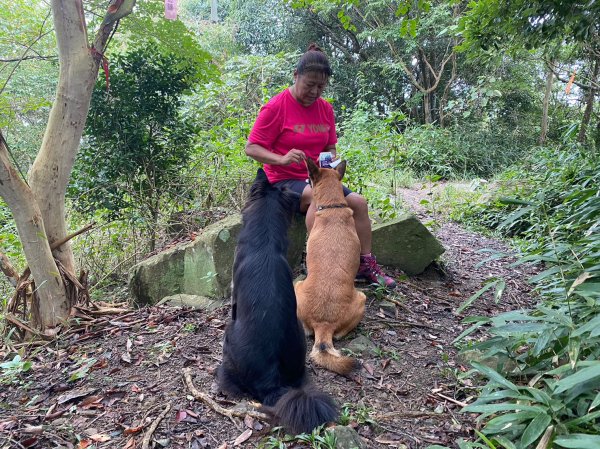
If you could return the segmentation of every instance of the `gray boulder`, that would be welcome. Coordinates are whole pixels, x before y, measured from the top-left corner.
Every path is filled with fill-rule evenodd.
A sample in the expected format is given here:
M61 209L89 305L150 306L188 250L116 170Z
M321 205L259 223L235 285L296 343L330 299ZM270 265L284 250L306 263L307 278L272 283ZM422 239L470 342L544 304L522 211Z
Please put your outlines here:
M415 215L407 213L390 222L374 226L373 233L372 251L380 264L399 268L408 275L416 275L422 273L429 264L446 251L439 242L419 220Z
M156 304L164 298L175 295L189 295L221 299L229 297L231 292L232 270L235 249L241 226L241 214L234 214L205 228L192 242L181 244L150 257L132 268L129 282L130 290L133 300L137 305ZM408 275L419 274L445 250L442 246L414 215L407 214L391 222L373 227L373 251L379 263L401 269ZM303 215L297 215L294 219L289 231L289 243L288 260L293 268L300 264L306 241L306 233Z
M241 214L234 214L207 227L191 242L181 244L161 252L132 267L129 280L130 293L136 305L155 304L167 297L175 295L187 295L214 298L228 298L231 293L232 269L235 249L241 226ZM289 231L290 247L288 258L291 266L297 266L301 261L306 234L303 217L297 216L302 219L295 219ZM182 302L182 296L176 297L175 301ZM196 305L203 302L196 301Z

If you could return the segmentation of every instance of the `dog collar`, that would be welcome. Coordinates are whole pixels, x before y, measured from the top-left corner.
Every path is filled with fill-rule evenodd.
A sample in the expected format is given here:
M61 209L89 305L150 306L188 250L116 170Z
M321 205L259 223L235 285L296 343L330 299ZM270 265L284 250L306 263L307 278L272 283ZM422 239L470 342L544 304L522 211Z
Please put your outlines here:
M340 203L339 204L325 205L321 205L316 207L317 211L321 211L325 209L340 208L346 208L350 207L346 204Z

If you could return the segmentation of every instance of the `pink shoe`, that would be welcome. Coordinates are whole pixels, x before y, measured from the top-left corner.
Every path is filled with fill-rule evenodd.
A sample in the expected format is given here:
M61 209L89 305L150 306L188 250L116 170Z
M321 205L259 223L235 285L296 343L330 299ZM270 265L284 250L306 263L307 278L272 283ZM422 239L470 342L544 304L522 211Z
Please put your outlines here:
M386 288L392 289L396 287L396 281L392 278L386 275L379 264L377 264L375 257L370 254L360 256L360 264L358 272L356 276L357 280L366 280L371 283L378 284L384 284Z

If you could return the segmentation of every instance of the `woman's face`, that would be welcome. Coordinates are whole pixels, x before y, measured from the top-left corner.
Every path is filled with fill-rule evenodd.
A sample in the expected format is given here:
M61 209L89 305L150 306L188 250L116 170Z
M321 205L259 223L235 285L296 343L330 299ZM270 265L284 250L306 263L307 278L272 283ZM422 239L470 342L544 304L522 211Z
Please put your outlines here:
M329 78L326 74L317 72L307 72L301 75L296 73L294 76L295 80L293 93L296 100L304 106L310 106L321 96L328 83Z

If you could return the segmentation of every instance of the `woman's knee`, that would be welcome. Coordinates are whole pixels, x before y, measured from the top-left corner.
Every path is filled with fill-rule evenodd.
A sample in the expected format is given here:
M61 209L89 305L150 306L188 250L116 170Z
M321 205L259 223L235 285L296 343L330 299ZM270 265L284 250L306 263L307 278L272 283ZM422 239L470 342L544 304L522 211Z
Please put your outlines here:
M312 201L313 197L312 189L310 185L307 184L303 191L301 195L300 204L300 210L302 213L306 213Z
M346 199L349 205L357 215L368 215L368 205L366 199L362 196L354 192L353 192L347 196Z

